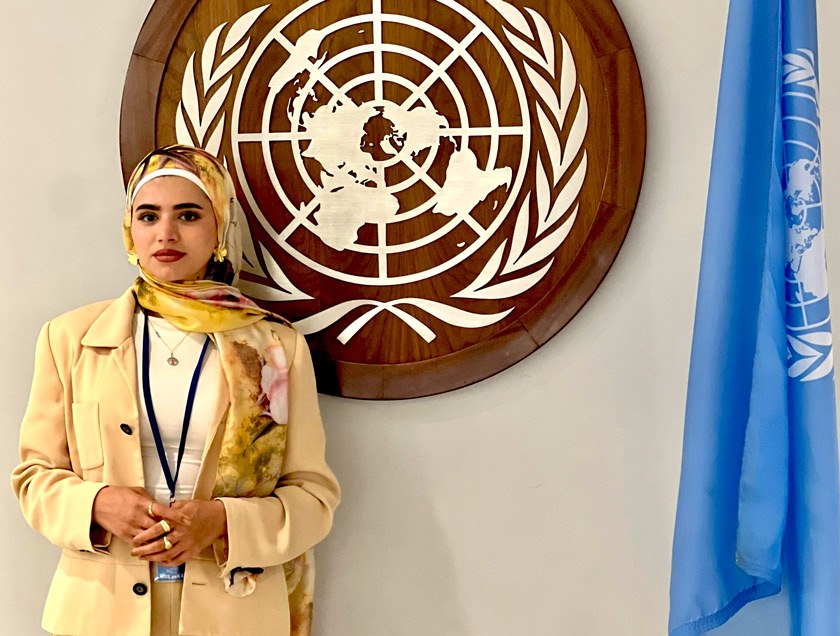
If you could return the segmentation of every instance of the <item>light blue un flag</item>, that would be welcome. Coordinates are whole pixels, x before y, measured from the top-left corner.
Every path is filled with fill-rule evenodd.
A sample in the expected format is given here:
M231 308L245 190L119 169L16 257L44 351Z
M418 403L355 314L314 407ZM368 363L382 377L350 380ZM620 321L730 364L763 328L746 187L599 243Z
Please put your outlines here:
M794 635L833 636L840 634L840 522L833 361L823 230L818 72L815 0L733 0L730 4L716 126L690 372L680 488L673 549L669 634L675 636L702 634L722 624L749 601L777 593L783 585L789 592Z

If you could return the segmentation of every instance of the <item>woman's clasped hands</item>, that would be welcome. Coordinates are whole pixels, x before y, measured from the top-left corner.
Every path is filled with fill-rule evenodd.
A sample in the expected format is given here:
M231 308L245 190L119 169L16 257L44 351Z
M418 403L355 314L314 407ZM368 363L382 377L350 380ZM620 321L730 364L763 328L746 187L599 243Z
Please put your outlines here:
M94 501L93 519L99 526L132 545L131 555L167 566L178 566L193 558L219 538L226 534L226 512L222 501L178 500L167 506L156 502L141 488L133 488L108 486L100 491Z

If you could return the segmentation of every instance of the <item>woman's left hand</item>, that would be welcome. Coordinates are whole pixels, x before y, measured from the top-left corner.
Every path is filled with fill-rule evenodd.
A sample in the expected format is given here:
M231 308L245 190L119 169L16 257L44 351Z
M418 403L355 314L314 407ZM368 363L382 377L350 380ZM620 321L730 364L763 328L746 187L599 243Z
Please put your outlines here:
M158 523L134 536L132 555L167 566L177 566L196 556L203 550L226 533L226 514L223 502L216 500L210 501L187 500L174 502L168 507L158 503L153 503L152 510L156 518L166 521L171 530L166 533L162 524ZM164 540L164 534L171 546L167 551Z

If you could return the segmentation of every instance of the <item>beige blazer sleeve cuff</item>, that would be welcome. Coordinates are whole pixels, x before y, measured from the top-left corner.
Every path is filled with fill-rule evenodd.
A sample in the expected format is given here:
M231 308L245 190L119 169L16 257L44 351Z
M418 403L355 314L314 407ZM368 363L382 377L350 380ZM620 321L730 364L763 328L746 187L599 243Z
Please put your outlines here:
M45 536L50 542L63 548L107 554L112 535L101 529L94 533L92 517L94 499L98 493L106 484L81 480L73 472L56 469L40 471L32 486L38 495L22 499L22 506L26 520L33 528Z
M93 482L81 481L78 485L77 491L70 494L67 515L68 534L66 538L69 546L81 550L107 554L112 535L108 532L93 523L93 504L96 496L107 484ZM74 510L76 518L69 518L74 516ZM71 508L74 504L77 508Z

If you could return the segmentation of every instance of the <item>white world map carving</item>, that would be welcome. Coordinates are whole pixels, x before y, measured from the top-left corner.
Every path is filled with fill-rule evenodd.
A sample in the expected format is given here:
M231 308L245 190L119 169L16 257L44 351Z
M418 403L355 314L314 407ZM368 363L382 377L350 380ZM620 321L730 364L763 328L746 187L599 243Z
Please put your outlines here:
M333 106L325 105L303 116L303 130L310 134L310 144L301 154L319 161L322 185L313 192L317 203L315 232L327 245L342 251L356 241L359 228L366 223L389 223L397 218L400 205L396 196L388 191L384 179L384 167L388 162L374 159L364 144L365 126L372 118L380 115L392 123L391 131L376 144L385 153L394 156L404 154L414 157L421 151L441 143L440 131L448 126L447 120L433 109L421 105L410 110L403 105L387 101L382 107L368 103L359 105L349 102L340 102ZM453 216L466 215L492 191L500 186L509 187L513 171L508 167L483 170L478 167L478 159L470 148L460 148L451 153L445 178L431 212ZM449 138L442 143L455 143Z
M527 172L530 144L530 121L526 92L513 61L495 33L477 16L455 1L437 0L466 19L471 29L460 40L434 25L406 15L383 12L379 0L371 0L371 12L342 19L319 30L309 30L292 41L283 34L286 27L324 1L311 0L297 7L272 29L255 50L242 75L234 102L231 132L234 165L250 208L259 222L279 246L308 268L341 281L365 285L397 284L431 278L457 265L478 250L496 231L510 213ZM282 205L293 212L295 218L278 232L256 202L241 163L241 147L259 142L270 181ZM271 77L260 132L239 130L243 96L255 66L269 47L279 44L288 55ZM408 252L442 239L463 222L475 236L447 258L423 270L397 275L389 272L389 255ZM289 238L300 229L310 232L333 249L370 255L377 260L376 274L359 275L331 265L297 249ZM479 38L487 39L499 56L499 71L504 72L514 91L518 121L502 124L494 91L482 67L468 48ZM431 60L424 52L382 39L384 22L420 30L452 50L441 63ZM294 200L281 184L272 159L272 144L289 143L299 177L311 193L309 200ZM467 65L481 89L473 98L485 102L489 122L471 126L468 104L448 71L457 60ZM428 234L398 243L388 241L387 226L431 212L451 219ZM385 160L376 161L361 142L366 122L379 115L392 123L392 131L378 143L379 149L394 152ZM384 54L406 56L429 68L427 77L419 84L383 69ZM333 68L360 55L373 58L374 73L362 73L338 86L330 79ZM353 27L371 34L373 42L341 50L327 50L323 42L333 33ZM440 81L453 99L458 121L453 122L440 115L427 94L431 85ZM394 195L420 181L433 193L412 209L400 208ZM477 222L470 212L495 189L499 189L490 224ZM514 165L499 165L500 140L509 135L521 141ZM429 168L439 157L440 144L451 144L445 178L440 184L429 175ZM412 176L398 183L386 183L382 173L397 162L409 168ZM399 104L385 98L385 85L391 83L408 90L410 96ZM357 230L367 222L377 227L375 244L357 242ZM349 96L358 86L372 85L374 99L358 103ZM489 138L485 156L477 157L469 142L475 135ZM314 109L315 89L320 83L332 97ZM288 114L291 130L277 130L278 105ZM295 96L283 105L275 103L288 85L295 84ZM316 160L321 169L314 177L303 163L306 158ZM421 164L416 155L426 150Z

